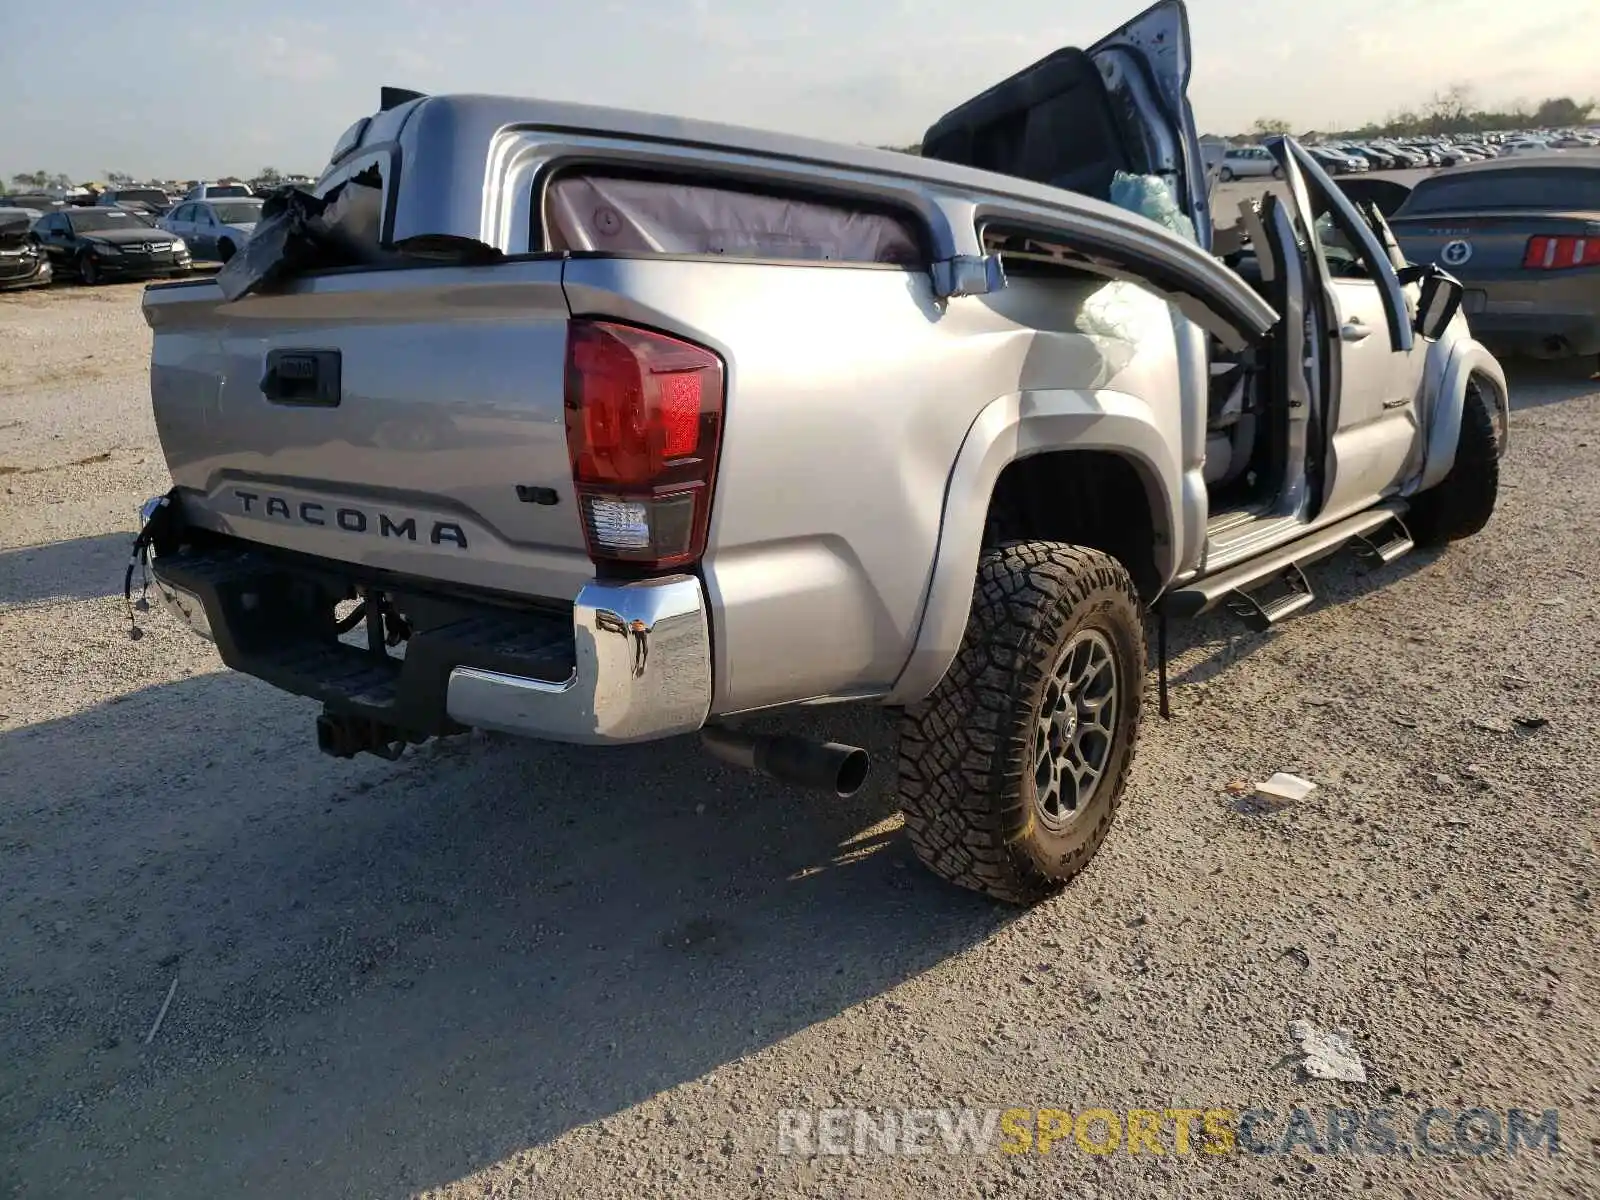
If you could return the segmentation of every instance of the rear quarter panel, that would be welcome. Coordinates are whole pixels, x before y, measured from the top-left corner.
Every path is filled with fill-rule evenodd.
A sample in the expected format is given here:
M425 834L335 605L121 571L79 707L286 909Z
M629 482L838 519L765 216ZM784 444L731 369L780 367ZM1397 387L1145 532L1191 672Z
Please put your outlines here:
M1094 393L1152 356L1172 360L1172 326L1167 305L1133 285L1092 280L1012 283L994 295L935 302L927 275L889 268L592 257L569 262L564 280L573 314L621 317L698 341L721 353L728 366L728 399L704 577L714 612L716 714L824 697L886 694L900 675L916 639L940 543L952 470L978 415L998 398L1047 387ZM1134 335L1152 324L1166 331L1166 344ZM958 585L970 603L971 570Z

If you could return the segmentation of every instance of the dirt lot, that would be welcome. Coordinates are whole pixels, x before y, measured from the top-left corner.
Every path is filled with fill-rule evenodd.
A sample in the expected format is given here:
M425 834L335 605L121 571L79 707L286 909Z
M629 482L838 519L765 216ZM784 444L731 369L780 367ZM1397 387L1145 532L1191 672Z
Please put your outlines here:
M137 502L167 486L148 407L137 286L0 297L0 1194L30 1197L729 1195L1595 1197L1600 1176L1600 962L1599 779L1600 386L1571 371L1519 369L1501 509L1486 533L1443 554L1418 554L1370 575L1339 559L1315 576L1325 600L1271 635L1244 634L1224 617L1178 630L1174 719L1150 719L1120 825L1094 866L1059 899L1022 915L943 888L914 865L880 779L849 803L818 800L721 768L680 743L600 753L471 737L421 749L399 763L330 761L313 750L313 705L220 670L209 648L154 613L131 641L119 588ZM1178 1153L1089 1155L1068 1138L1046 1155L780 1156L778 1109L951 1107L1273 1109L1277 1141L1291 1107L1394 1108L1404 1127L1428 1109L1559 1110L1560 1152L1402 1157ZM1295 1018L1350 1028L1367 1083L1324 1082L1303 1075L1287 1028ZM1275 811L1233 797L1227 785L1282 769L1321 783L1311 798ZM876 714L833 713L824 729L887 752L892 731ZM145 1039L175 979L178 986L153 1042Z

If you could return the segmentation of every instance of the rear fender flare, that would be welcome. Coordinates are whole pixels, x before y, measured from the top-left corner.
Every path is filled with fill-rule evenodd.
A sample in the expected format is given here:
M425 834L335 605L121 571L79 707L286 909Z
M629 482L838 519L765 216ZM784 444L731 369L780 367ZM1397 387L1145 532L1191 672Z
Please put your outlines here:
M1475 376L1485 383L1494 407L1494 416L1499 446L1502 453L1507 442L1509 414L1509 390L1503 368L1495 357L1481 344L1471 339L1462 339L1451 348L1435 391L1429 398L1425 458L1420 476L1411 493L1425 491L1441 482L1453 466L1460 433L1468 383Z
M1144 400L1116 391L1033 390L1000 397L984 408L968 431L948 482L934 566L908 660L884 702L892 705L913 703L927 696L944 676L959 649L969 616L989 504L1002 471L1011 463L1036 454L1057 451L1103 451L1129 460L1144 484L1153 521L1155 568L1163 581L1169 581L1186 548L1174 542L1183 537L1179 452L1163 435Z

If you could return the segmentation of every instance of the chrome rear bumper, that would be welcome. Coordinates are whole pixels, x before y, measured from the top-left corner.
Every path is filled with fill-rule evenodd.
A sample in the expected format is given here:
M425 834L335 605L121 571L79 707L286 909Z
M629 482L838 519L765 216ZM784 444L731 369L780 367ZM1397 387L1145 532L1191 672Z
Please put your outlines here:
M713 689L710 633L704 589L698 578L688 575L621 583L591 581L581 589L572 607L569 642L564 616L456 598L450 616L413 630L403 658L373 657L336 640L328 616L284 605L283 580L315 576L326 594L343 592L350 567L327 560L289 560L246 542L155 557L151 575L169 614L215 645L226 664L294 693L320 698L333 710L427 736L476 727L537 739L584 744L643 742L697 731L709 717ZM396 584L396 604L405 611L407 586ZM417 596L425 596L426 580L408 586ZM147 522L157 509L153 500L142 513Z
M710 637L702 585L694 576L677 577L626 584L591 583L582 589L573 608L576 666L567 681L555 683L461 666L450 673L446 706L450 718L461 724L554 741L589 744L638 742L694 731L703 726L710 709L712 686Z

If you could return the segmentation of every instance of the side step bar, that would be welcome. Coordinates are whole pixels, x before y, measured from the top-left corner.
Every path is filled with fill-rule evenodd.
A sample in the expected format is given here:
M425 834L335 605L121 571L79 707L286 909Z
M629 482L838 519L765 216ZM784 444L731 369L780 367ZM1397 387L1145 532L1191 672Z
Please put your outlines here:
M1375 567L1390 563L1413 549L1415 544L1404 523L1397 514L1385 525L1369 534L1359 535L1352 540L1359 555Z
M1264 628L1306 607L1314 599L1302 568L1333 554L1351 542L1358 542L1365 558L1387 564L1413 548L1413 542L1400 519L1408 507L1403 500L1393 500L1343 520L1213 576L1204 577L1171 592L1162 601L1163 610L1172 617L1195 617L1228 601L1253 624ZM1262 604L1247 593L1278 579L1286 585L1287 593Z
M1228 608L1258 632L1262 631L1311 605L1316 597L1300 566L1292 562L1277 578L1285 587L1279 595L1263 601L1258 593L1240 590L1231 593L1227 603Z

